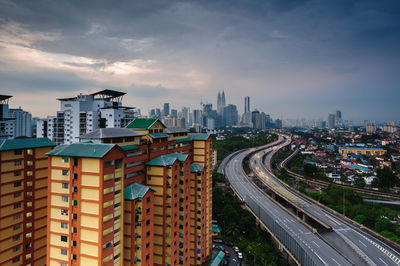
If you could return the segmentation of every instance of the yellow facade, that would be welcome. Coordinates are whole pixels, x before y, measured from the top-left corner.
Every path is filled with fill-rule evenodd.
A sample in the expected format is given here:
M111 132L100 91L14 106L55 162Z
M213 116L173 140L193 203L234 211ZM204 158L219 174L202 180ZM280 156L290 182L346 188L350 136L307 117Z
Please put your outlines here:
M355 148L357 147L351 148L347 148L347 147L345 148L339 148L339 154L342 155L353 154L371 156L380 156L386 153L386 150L382 149L374 148Z

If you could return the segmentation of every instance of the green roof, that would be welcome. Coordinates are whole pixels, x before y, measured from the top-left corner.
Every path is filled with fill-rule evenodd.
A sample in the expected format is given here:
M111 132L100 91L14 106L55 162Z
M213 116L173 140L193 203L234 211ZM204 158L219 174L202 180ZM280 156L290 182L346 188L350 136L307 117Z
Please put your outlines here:
M188 156L178 153L173 153L171 154L163 155L156 158L146 163L146 165L155 166L166 166L171 165L177 160L181 161L179 162L184 162Z
M138 149L140 148L136 145L128 145L124 146L120 146L121 149L125 151L130 150Z
M151 127L158 119L156 118L135 118L127 127L127 128L138 129L147 129Z
M124 192L124 199L130 200L134 200L138 198L143 198L147 192L147 191L151 189L151 190L155 191L155 190L146 186L136 182L137 183L134 183L125 187Z
M199 172L203 171L204 167L203 165L195 164L197 163L192 163L191 166L191 172Z
M191 133L190 135L189 133L189 138L192 140L203 140L203 141L207 140L210 136L210 134L206 133Z
M212 227L212 232L215 233L221 233L222 230L220 226L213 224Z
M220 264L222 261L225 255L226 254L222 251L220 251L216 253L212 259L209 265L210 266L216 266L220 265Z
M12 150L19 149L23 149L34 148L43 147L56 146L56 144L49 139L47 138L21 138L17 139L8 139L1 141L0 142L0 151Z
M191 141L192 139L188 137L187 138L177 139L176 142L178 143L182 142Z
M67 156L82 157L97 158L101 158L105 156L110 150L116 146L116 144L103 144L91 143L81 142L77 143L62 145L56 147L51 151L47 153L47 155L58 156Z

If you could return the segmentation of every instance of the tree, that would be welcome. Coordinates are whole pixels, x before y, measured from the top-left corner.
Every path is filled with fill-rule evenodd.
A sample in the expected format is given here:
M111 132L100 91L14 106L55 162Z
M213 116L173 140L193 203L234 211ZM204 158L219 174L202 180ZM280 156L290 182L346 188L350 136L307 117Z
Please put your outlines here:
M365 215L360 214L358 215L353 218L354 220L355 221L361 224L363 224L366 220L366 219Z
M367 185L366 184L364 178L360 176L361 177L358 177L354 182L354 184L356 187L363 188Z
M384 188L382 187L390 188L397 184L398 181L396 175L395 175L390 167L384 166L383 168L379 168L377 171L377 181L372 184L377 185L377 187Z
M308 163L306 163L305 165L304 163L304 167L303 165L305 175L310 177L314 177L318 170L316 166L312 164Z
M379 218L375 224L375 231L379 232L386 231L393 231L395 230L395 226L389 219L381 217L382 218Z

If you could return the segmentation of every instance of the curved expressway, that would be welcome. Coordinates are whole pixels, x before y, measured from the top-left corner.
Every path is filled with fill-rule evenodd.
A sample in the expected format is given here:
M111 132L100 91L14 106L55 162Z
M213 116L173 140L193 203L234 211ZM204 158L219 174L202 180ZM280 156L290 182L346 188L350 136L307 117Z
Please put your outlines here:
M291 253L301 265L351 265L351 263L337 251L312 232L303 224L259 190L248 178L244 172L242 165L244 158L260 149L267 149L282 142L284 138L280 136L278 141L261 147L249 149L237 152L227 159L223 161L222 167L234 190L258 217Z
M256 176L266 185L278 195L286 200L312 217L315 217L332 228L333 232L325 240L351 262L356 265L400 265L400 257L399 253L379 240L364 232L331 213L321 208L296 191L284 184L273 175L270 166L270 162L272 157L276 151L290 143L290 139L285 138L285 141L273 147L266 147L252 154L249 161L250 167ZM338 260L343 257L339 254L335 254L330 246L324 248L321 243L325 243L322 239L312 234L313 240L306 242L312 247L323 261L329 265L335 265L336 261L343 265ZM249 186L245 180L246 184L236 183L234 187L243 186L237 189L248 195L252 191L248 191ZM236 155L230 162L238 161L246 152ZM228 179L238 180L239 172L235 178L233 173L229 172ZM264 200L260 200L261 205ZM318 238L318 242L313 238ZM302 235L300 238L305 239ZM296 228L300 226L296 224ZM344 263L349 263L345 260ZM237 166L240 166L238 162Z

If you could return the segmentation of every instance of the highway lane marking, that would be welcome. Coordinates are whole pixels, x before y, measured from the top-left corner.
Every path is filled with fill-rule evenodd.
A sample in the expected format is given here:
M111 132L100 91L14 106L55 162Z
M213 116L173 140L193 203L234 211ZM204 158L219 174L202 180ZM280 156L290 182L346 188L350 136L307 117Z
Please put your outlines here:
M358 240L360 243L366 247L368 246L366 245L360 240Z
M380 261L381 259L382 263L386 265L387 266L389 265L384 261L384 260L379 257L378 257Z
M319 249L320 247L315 241L312 241Z
M326 214L325 215L325 216L332 220L334 222L338 225L341 226L341 223L337 222L335 219L330 216Z
M336 264L340 266L340 265L335 259L331 257L331 258Z

